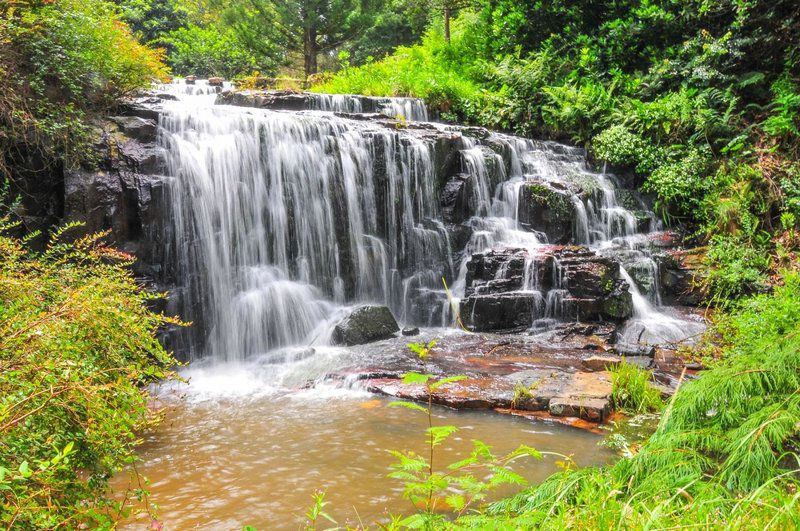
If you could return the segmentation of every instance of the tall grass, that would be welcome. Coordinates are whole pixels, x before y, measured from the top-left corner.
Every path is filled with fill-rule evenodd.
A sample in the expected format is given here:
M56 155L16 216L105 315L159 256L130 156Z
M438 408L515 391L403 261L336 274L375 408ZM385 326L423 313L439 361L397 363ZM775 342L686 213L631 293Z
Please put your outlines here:
M800 496L797 485L800 462L796 453L800 439L800 274L786 273L785 284L773 294L754 297L716 323L713 333L721 345L718 359L702 377L682 386L657 430L636 454L611 466L569 470L556 474L540 485L491 506L489 510L458 521L463 528L534 526L550 529L570 527L595 528L662 529L686 526L706 528L749 529L796 529L800 524ZM639 375L632 377L638 390L643 378Z
M660 391L652 385L652 373L635 365L623 362L609 369L612 379L612 393L611 398L613 409L624 411L635 414L659 411L663 406Z

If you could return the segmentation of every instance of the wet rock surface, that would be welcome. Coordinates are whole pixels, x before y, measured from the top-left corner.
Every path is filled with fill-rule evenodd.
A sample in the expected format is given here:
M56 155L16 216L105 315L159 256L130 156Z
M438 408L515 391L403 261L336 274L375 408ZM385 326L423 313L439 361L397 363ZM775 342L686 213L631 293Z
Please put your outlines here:
M527 325L539 318L555 318L588 322L608 320L618 322L626 319L632 315L632 301L627 282L620 277L619 262L579 246L551 246L540 250L533 256L523 249L505 249L473 254L467 265L465 298L461 303L461 316L466 326L474 331L489 331L508 330Z
M372 345L381 348L381 358L375 365L343 370L330 376L335 380L357 380L359 385L370 391L411 400L423 401L427 399L425 388L419 384L403 384L402 375L407 372L429 372L438 378L463 374L466 379L438 388L433 395L434 403L460 409L477 409L537 412L556 417L575 417L594 422L602 422L610 412L611 378L605 370L590 372L583 365L584 360L594 357L594 351L585 347L596 340L597 336L575 334L565 327L542 335L532 336L501 336L489 334L468 334L452 332L440 339L425 365L414 354L393 340ZM431 331L425 330L420 338L421 343L429 340Z
M520 224L534 231L547 234L550 242L564 244L573 239L573 221L575 217L575 207L571 199L571 195L566 189L557 189L554 184L536 183L530 183L520 188L519 209L518 213Z
M365 305L357 308L334 327L332 338L333 344L349 345L359 345L392 337L401 330L390 310L385 306L379 306Z
M536 334L501 335L486 333L468 333L451 330L422 329L417 341L422 344L436 338L437 342L425 364L405 346L405 338L391 339L361 347L354 347L352 368L343 368L327 377L334 382L350 382L371 392L414 401L428 401L424 385L402 383L402 375L408 372L428 373L439 379L459 375L466 378L434 390L432 400L436 404L458 409L481 409L553 420L591 429L594 424L606 421L613 412L610 401L612 385L608 369L621 363L628 363L655 370L656 386L668 397L676 386L684 364L673 349L658 349L652 357L629 357L621 355L615 351L616 328L614 324L573 323L556 326L552 331Z

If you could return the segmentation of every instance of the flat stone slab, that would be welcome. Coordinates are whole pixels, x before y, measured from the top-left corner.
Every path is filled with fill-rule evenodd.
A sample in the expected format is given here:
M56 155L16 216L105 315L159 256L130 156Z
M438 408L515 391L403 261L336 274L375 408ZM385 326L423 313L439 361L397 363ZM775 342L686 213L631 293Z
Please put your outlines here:
M601 422L607 417L610 412L610 405L609 400L596 398L560 397L551 401L549 407L550 414L554 416L569 417L576 417L594 422Z
M643 366L654 361L650 358L629 359L605 353L606 344L603 337L614 338L613 331L600 330L597 325L585 326L572 323L543 334L502 335L452 332L437 336L442 332L423 328L415 340L425 344L435 337L438 341L425 364L405 346L409 339L401 337L352 348L353 366L329 375L334 380L355 382L368 391L407 400L426 402L428 398L424 384L403 384L402 375L409 372L431 373L436 379L463 374L466 379L445 385L433 392L432 403L452 408L493 410L552 420L581 427L606 421L611 413L612 376L605 368L623 361ZM663 381L671 383L671 375L664 375ZM656 371L660 360L656 356Z
M584 368L589 371L603 371L609 368L617 367L624 360L618 356L608 355L597 355L595 356L591 356L583 360L582 363Z

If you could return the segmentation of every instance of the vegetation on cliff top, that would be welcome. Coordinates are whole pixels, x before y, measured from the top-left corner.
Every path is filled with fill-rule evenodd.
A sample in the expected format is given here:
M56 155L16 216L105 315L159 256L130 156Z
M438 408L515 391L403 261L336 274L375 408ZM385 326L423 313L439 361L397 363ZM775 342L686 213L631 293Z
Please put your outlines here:
M128 269L131 258L101 243L103 235L89 236L70 242L69 234L75 226L68 225L53 234L45 251L36 253L23 241L2 235L15 227L5 218L0 219L0 526L9 529L40 529L98 527L112 527L119 518L126 515L128 497L144 496L144 491L111 494L106 485L112 473L134 462L134 449L138 441L137 433L156 419L148 404L147 384L168 377L173 360L154 336L159 327L176 322L146 309L151 296L144 294Z
M115 4L102 0L88 2L80 0L22 0L0 4L0 142L0 177L8 177L12 170L21 168L42 170L41 166L75 163L83 158L92 116L102 112L115 103L116 99L148 85L156 78L167 74L159 51L142 45L134 38L126 25L121 22ZM41 159L38 169L31 159Z

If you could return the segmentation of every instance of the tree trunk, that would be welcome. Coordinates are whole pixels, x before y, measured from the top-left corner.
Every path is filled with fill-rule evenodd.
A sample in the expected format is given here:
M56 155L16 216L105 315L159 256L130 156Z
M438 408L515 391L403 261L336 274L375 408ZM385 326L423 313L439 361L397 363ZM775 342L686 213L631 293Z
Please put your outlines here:
M317 37L317 33L315 28L305 28L304 35L304 70L306 78L312 74L316 74L318 70L317 59L318 52Z
M450 7L444 7L444 36L447 43L450 43L451 37L450 29L451 9Z

